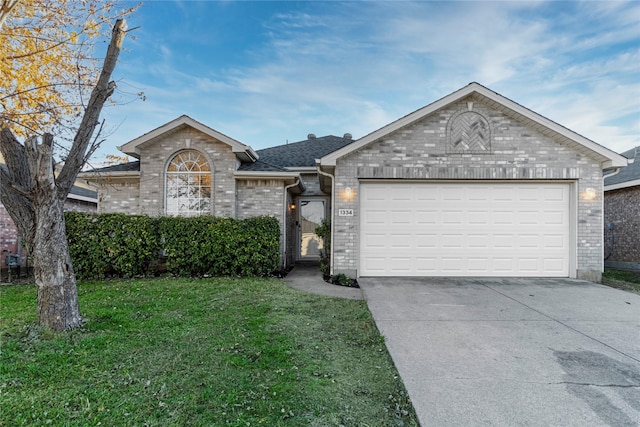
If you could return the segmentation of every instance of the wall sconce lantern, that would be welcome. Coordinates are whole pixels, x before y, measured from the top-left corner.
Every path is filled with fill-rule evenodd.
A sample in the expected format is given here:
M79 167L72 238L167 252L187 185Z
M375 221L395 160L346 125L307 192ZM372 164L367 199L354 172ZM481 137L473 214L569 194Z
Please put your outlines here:
M593 188L590 187L585 189L585 190L582 194L582 198L587 201L592 201L596 199L597 197L597 191Z
M354 193L352 188L351 187L347 187L344 189L344 193L343 193L345 200L349 201L353 199Z
M289 210L294 210L296 209L296 205L295 203L291 203L289 207L291 209Z

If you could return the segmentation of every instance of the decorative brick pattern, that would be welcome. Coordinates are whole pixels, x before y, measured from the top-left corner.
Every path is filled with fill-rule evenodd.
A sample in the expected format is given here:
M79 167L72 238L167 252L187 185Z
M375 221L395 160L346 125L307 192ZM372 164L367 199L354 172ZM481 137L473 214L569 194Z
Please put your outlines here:
M457 153L461 154L468 153L491 153L491 133L489 124L485 118L476 112L466 111L457 115L452 118L448 128L449 134L449 153Z
M640 269L640 186L607 191L604 196L604 207L605 217L604 221L605 265L618 266Z
M576 258L575 275L579 278L599 280L603 266L602 228L603 213L602 186L602 172L598 162L498 111L479 102L474 103L473 110L487 119L490 127L492 154L455 154L446 152L449 143L447 127L453 117L468 110L467 100L461 100L401 129L394 132L338 161L335 172L336 180L336 194L340 195L346 187L351 187L356 193L350 201L337 196L335 209L345 208L354 209L355 217L335 216L334 253L334 273L342 272L354 277L358 271L359 237L359 204L358 195L359 181L363 179L464 180L565 180L576 182L577 215ZM579 196L589 187L595 189L597 196L595 200L586 200Z

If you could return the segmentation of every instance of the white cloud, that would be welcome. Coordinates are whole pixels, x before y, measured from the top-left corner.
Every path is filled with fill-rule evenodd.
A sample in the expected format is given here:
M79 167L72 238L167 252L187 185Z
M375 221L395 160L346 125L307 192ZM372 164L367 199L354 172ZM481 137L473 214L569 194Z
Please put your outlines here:
M618 151L640 144L640 63L638 23L632 19L640 13L636 2L386 2L312 3L290 6L282 2L280 10L260 20L262 26L250 44L230 53L223 67L207 68L208 54L220 54L206 44L207 37L187 33L184 28L166 30L178 39L136 41L135 49L145 49L145 43L154 46L155 52L141 52L122 68L125 76L148 95L145 103L137 102L114 109L116 122L129 117L117 133L119 145L184 113L257 148L306 138L308 132L340 134L351 131L358 138L475 80L587 137ZM203 46L201 52L184 52L190 38Z

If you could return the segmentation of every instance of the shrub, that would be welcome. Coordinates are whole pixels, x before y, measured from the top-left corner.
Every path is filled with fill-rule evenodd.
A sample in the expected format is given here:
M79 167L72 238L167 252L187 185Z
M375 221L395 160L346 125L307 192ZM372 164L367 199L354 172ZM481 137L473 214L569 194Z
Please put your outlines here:
M157 258L159 246L156 220L146 216L133 216L122 214L95 214L75 212L65 212L65 220L70 252L76 275L80 278L100 278L110 275L122 277L132 277L146 274L150 262Z
M272 217L255 217L242 220L205 216L189 218L179 217L167 217L153 218L146 216L132 216L121 214L93 214L68 212L66 216L67 234L72 259L77 276L83 279L109 276L130 277L150 274L150 264L164 257L167 271L178 276L265 276L273 273L279 268L280 250L280 229L278 221Z
M330 265L331 231L331 223L329 219L324 219L318 227L317 226L314 233L323 239L323 248L320 254L320 268L326 281L330 274Z

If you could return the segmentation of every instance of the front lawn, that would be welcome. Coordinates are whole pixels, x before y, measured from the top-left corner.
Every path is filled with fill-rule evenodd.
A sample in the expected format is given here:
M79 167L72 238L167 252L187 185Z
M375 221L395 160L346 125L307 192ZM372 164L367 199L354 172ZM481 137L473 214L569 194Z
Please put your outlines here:
M314 296L291 289L274 279L156 279L81 283L79 289L81 311L87 320L84 329L57 335L34 326L36 317L35 286L0 286L0 425L107 426L417 426L415 414L365 302Z

